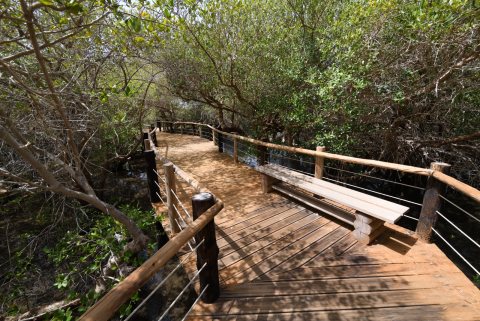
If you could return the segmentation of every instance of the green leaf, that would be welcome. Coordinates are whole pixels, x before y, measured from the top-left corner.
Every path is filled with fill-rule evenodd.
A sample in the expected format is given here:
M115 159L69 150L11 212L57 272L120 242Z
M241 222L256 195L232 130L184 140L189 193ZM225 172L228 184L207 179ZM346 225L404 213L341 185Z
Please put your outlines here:
M53 5L53 2L49 0L39 0L40 3L46 6L50 6Z
M66 6L67 11L72 14L78 14L82 12L83 12L84 8L81 4L77 2L72 2L74 3L68 3Z
M136 32L140 32L142 29L142 21L137 17L130 17L126 22L129 27L134 31Z

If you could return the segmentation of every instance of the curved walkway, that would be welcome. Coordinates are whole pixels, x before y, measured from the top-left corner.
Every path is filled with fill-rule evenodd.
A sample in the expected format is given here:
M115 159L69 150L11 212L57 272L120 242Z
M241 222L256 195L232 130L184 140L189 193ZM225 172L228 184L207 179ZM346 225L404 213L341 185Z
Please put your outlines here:
M321 214L312 211L275 194L262 195L259 173L243 164L235 164L228 155L219 153L211 141L194 136L158 133L157 137L160 143L169 142L168 158L194 176L225 202L225 209L216 217L217 239L220 250L219 262L222 290L220 299L215 304L198 304L191 313L189 320L438 320L480 320L480 292L448 258L435 245L418 242L411 232L392 225L372 246L358 244L351 234L350 227ZM193 269L194 260L185 269Z

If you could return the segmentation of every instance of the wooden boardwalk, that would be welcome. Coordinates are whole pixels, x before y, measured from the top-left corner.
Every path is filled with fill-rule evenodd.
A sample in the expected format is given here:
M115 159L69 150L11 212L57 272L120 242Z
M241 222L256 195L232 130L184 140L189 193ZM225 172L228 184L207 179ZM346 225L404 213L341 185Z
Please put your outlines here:
M446 256L435 245L418 242L412 234L401 228L390 225L386 232L373 245L367 246L357 243L351 234L351 228L326 216L311 211L274 193L262 195L259 174L243 164L235 164L229 156L219 153L213 143L195 136L184 136L176 134L158 133L159 142L167 141L169 146L168 158L183 169L191 173L224 201L225 209L215 218L218 245L220 249L219 264L222 289L220 300L213 304L197 304L188 320L226 320L230 321L251 320L480 320L480 292ZM193 271L194 259L184 266L189 271Z

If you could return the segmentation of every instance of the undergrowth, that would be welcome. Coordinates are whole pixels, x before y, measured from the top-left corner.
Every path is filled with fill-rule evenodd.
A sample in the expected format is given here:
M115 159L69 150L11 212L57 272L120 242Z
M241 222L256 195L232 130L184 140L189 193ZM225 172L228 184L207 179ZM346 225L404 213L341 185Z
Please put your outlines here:
M84 209L83 214L76 217L76 224L56 235L55 240L46 243L36 250L36 255L26 255L21 251L16 252L11 259L11 264L16 269L11 269L2 277L9 290L4 299L3 308L9 316L18 315L32 308L29 304L25 305L25 297L32 294L33 278L45 276L48 280L49 286L50 298L69 300L80 299L80 303L73 307L56 311L46 319L55 320L72 320L81 314L97 300L104 292L94 291L100 282L106 291L114 286L150 256L155 250L155 223L156 219L152 210L145 211L134 205L120 205L119 208L134 221L149 236L151 241L144 252L137 254L129 252L124 253L124 246L130 241L126 229L112 218L99 213L92 209ZM118 314L128 315L139 296L135 295L130 302L122 307ZM112 256L119 259L111 260L107 275L105 267Z

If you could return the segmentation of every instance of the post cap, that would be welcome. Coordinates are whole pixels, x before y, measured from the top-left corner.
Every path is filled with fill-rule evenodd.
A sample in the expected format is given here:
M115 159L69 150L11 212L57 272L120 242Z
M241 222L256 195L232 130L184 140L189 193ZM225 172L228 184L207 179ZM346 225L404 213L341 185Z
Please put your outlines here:
M192 196L192 201L201 202L206 201L213 200L213 196L211 193L205 192L201 192Z
M451 166L450 164L442 162L433 162L430 164L430 168L433 170L439 171L442 172L447 172Z

